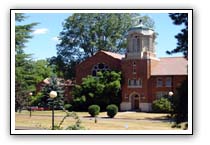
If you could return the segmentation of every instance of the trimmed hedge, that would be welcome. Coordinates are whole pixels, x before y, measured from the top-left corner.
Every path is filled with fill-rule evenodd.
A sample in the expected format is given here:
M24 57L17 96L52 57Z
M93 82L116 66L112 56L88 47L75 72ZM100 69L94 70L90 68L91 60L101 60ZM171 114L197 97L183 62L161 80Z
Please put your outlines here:
M88 107L88 111L91 116L94 117L98 115L99 115L100 110L100 106L96 105L92 105Z
M107 109L107 115L111 118L113 118L118 112L118 107L114 104L110 104L112 105L108 105L106 109Z

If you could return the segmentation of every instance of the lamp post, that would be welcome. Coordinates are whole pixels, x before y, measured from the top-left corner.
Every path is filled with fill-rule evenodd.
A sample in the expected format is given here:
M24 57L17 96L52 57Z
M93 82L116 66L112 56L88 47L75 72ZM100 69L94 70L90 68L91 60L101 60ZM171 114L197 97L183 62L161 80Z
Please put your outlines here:
M32 116L32 112L31 111L33 111L31 110L31 104L29 103L30 118ZM34 94L32 92L29 93L29 96L31 98L32 95ZM31 102L29 101L29 102Z
M172 96L175 94L171 91L168 93L171 104L172 108L174 108L173 103L173 101ZM173 115L172 114L173 110L169 111L171 112L171 117L170 122L172 122L172 117Z
M52 130L54 130L54 98L58 97L57 96L57 92L55 91L51 91L49 95L52 100Z

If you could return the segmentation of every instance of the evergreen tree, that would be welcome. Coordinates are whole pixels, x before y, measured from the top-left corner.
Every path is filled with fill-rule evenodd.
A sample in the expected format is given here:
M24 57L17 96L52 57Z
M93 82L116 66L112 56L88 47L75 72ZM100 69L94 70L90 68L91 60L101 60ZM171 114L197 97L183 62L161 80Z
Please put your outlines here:
M16 112L18 109L20 110L25 106L27 105L27 97L29 96L29 92L32 90L32 86L26 81L30 80L29 77L28 73L30 73L32 69L31 64L30 55L24 53L24 50L25 44L28 40L28 39L32 38L31 33L33 31L32 28L38 23L33 23L25 25L20 25L16 24L15 29L15 108ZM24 14L18 13L16 13L15 18L16 22L23 22L26 17L25 18Z
M175 25L184 25L184 27L181 31L181 32L176 35L175 37L177 40L178 41L177 46L174 50L170 51L167 51L168 54L170 54L182 52L186 59L188 58L188 14L186 13L173 13L169 15ZM180 122L188 121L188 79L184 80L179 88L177 88L177 93L174 102L174 110L171 114L175 115L175 120L177 124L182 123Z
M172 22L176 25L184 25L184 27L181 31L181 32L176 35L175 38L176 38L178 42L177 43L177 47L171 51L167 51L168 54L170 54L182 52L185 57L187 58L188 56L188 14L186 13L172 13L168 15L170 16L169 17L174 21Z
M174 115L176 123L177 124L181 123L182 122L187 122L188 120L188 79L187 79L185 80L184 80L179 88L177 88L177 94L175 96L174 103L173 101L174 105L173 111L174 110L171 115Z
M63 85L58 78L54 77L51 77L47 80L49 80L49 83L45 85L42 89L41 94L42 92L42 96L40 100L39 105L42 107L48 108L52 107L52 101L53 101L49 96L49 95L51 91L55 91L57 92L57 96L58 97L54 98L54 105L55 109L63 109L64 105L64 87Z
M37 96L35 93L37 83L39 83L49 76L53 75L53 70L49 64L46 60L41 60L33 61L30 54L26 54L24 50L25 49L25 45L28 41L28 40L32 38L31 32L33 31L33 27L39 23L34 23L23 25L21 25L21 22L26 18L24 14L16 13L15 17L16 23L17 21L15 28L15 76L15 110L22 110L22 108L28 106L31 99L29 98L29 94L30 92L34 92L32 97Z

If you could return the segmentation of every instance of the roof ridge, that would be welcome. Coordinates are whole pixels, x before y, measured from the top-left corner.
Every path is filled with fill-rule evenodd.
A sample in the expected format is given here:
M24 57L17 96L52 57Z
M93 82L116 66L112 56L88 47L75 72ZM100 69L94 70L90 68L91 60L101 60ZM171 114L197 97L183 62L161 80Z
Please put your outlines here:
M121 58L125 56L125 55L118 53L108 51L102 50L99 51L102 52L110 56L118 59L123 59Z

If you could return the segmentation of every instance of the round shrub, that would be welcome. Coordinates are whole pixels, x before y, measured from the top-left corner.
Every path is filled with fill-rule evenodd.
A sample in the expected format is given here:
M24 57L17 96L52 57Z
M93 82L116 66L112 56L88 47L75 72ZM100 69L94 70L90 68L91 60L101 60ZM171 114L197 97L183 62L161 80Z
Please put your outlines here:
M99 115L100 110L100 106L96 105L92 105L88 107L88 111L91 116L94 117L98 115Z
M113 118L118 112L118 107L114 104L110 104L112 105L108 105L106 109L107 111L107 115L111 118Z
M167 113L171 112L172 108L171 110L171 102L166 98L162 98L164 97L161 98L157 100L153 101L152 106L152 110L157 113Z
M70 104L65 104L64 106L65 110L72 111L72 105Z

